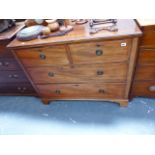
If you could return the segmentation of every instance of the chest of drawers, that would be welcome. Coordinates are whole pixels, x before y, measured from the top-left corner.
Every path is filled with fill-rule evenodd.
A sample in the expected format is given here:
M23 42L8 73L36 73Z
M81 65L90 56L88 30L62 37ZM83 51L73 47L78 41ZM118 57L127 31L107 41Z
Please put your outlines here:
M139 19L137 21L140 27L143 32L143 36L141 38L140 36L140 41L139 45L137 62L133 85L131 95L134 96L153 97L155 97L155 20L145 20Z
M25 25L21 23L17 23L16 26L5 32L1 33L0 34L0 95L34 95L35 93L35 92L32 86L16 60L10 50L5 47L14 39L15 34Z
M141 34L141 32L133 20L118 20L117 27L118 25L118 32L112 32L102 31L94 35L89 35L87 28L87 24L75 26L73 31L64 36L45 39L42 40L38 39L32 40L34 41L21 42L15 39L7 46L12 49L12 51L21 65L41 99L46 105L51 100L94 100L118 102L122 106L127 106L134 68L137 48L138 38Z

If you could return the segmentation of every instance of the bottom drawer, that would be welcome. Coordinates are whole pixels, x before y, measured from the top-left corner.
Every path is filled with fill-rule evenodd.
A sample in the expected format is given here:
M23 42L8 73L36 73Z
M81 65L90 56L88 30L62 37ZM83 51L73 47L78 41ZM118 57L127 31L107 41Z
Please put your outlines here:
M35 94L35 92L32 86L30 85L32 84L28 84L20 83L22 84L18 83L14 84L15 83L11 84L12 83L8 84L2 83L4 84L0 84L0 94L3 94L1 95L6 94L10 94L8 95L15 94L24 94L22 95L27 94Z
M51 84L41 85L37 85L37 87L39 91L41 96L43 97L55 99L111 99L120 99L124 98L125 88L125 84L118 83L112 84L114 83L106 84L108 83L104 84L99 83L101 84Z
M155 97L155 81L151 82L136 82L133 84L132 93L133 96L137 96L150 97Z

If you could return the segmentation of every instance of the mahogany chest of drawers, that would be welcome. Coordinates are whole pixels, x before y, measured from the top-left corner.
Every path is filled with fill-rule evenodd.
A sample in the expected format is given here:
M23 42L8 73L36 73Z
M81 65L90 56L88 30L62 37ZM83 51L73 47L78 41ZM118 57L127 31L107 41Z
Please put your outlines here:
M21 65L41 99L46 105L51 100L94 100L118 102L122 106L128 106L129 93L131 85L137 50L138 38L141 34L141 32L136 24L133 20L118 20L117 27L118 25L118 32L114 32L102 31L91 36L88 32L88 24L75 26L73 31L64 36L45 39L36 39L31 41L21 42L16 39L10 43L8 47L12 49L12 51Z
M5 32L1 33L0 34L0 95L34 95L35 93L35 92L32 86L16 60L10 50L5 47L13 40L15 34L22 28L23 28L24 24L20 23L17 23L16 26Z
M139 19L137 21L143 33L143 36L141 37L140 38L139 46L138 55L137 61L136 68L133 85L131 95L132 97L136 96L151 97L155 97L155 20L145 20Z

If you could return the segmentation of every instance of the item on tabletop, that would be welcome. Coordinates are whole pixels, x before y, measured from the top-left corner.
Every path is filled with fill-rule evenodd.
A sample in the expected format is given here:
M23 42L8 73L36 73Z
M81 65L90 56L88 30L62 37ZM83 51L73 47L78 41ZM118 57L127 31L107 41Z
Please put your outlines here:
M60 28L59 24L56 19L52 19L48 20L45 20L48 24L49 29L50 27L51 32L53 32L59 30L59 26Z
M30 27L30 26L39 25L47 26L47 24L45 20L43 19L29 19L25 20L25 26Z
M100 31L105 30L113 32L118 31L117 24L116 25L117 21L116 19L92 19L90 20L89 21L89 32L90 34L94 34Z
M87 23L89 21L86 19L74 19L71 21L78 25L81 25Z
M16 25L14 20L10 19L0 19L0 33L8 30Z
M46 26L47 27L43 27L42 30L42 35L49 35L51 32L50 28Z
M25 28L19 32L18 32L16 36L18 40L22 41L26 41L30 40L35 39L41 34L44 27L45 26L39 25L35 25L33 26L32 26Z

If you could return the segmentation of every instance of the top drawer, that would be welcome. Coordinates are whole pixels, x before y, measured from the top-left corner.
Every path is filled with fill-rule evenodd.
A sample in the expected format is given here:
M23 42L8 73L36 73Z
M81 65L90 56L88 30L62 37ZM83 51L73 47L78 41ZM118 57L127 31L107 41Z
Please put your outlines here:
M128 60L129 52L131 45L131 41L130 39L126 40L128 39L124 40L108 41L100 42L102 41L97 42L81 43L77 44L73 44L69 45L73 61L73 63L77 64L81 64L94 63L113 62L119 62L126 61Z
M16 50L17 57L21 60L24 65L28 67L38 66L49 65L60 65L58 64L64 65L69 63L68 58L67 60L67 55L66 51L65 46L50 46L46 47L36 48L32 48Z

